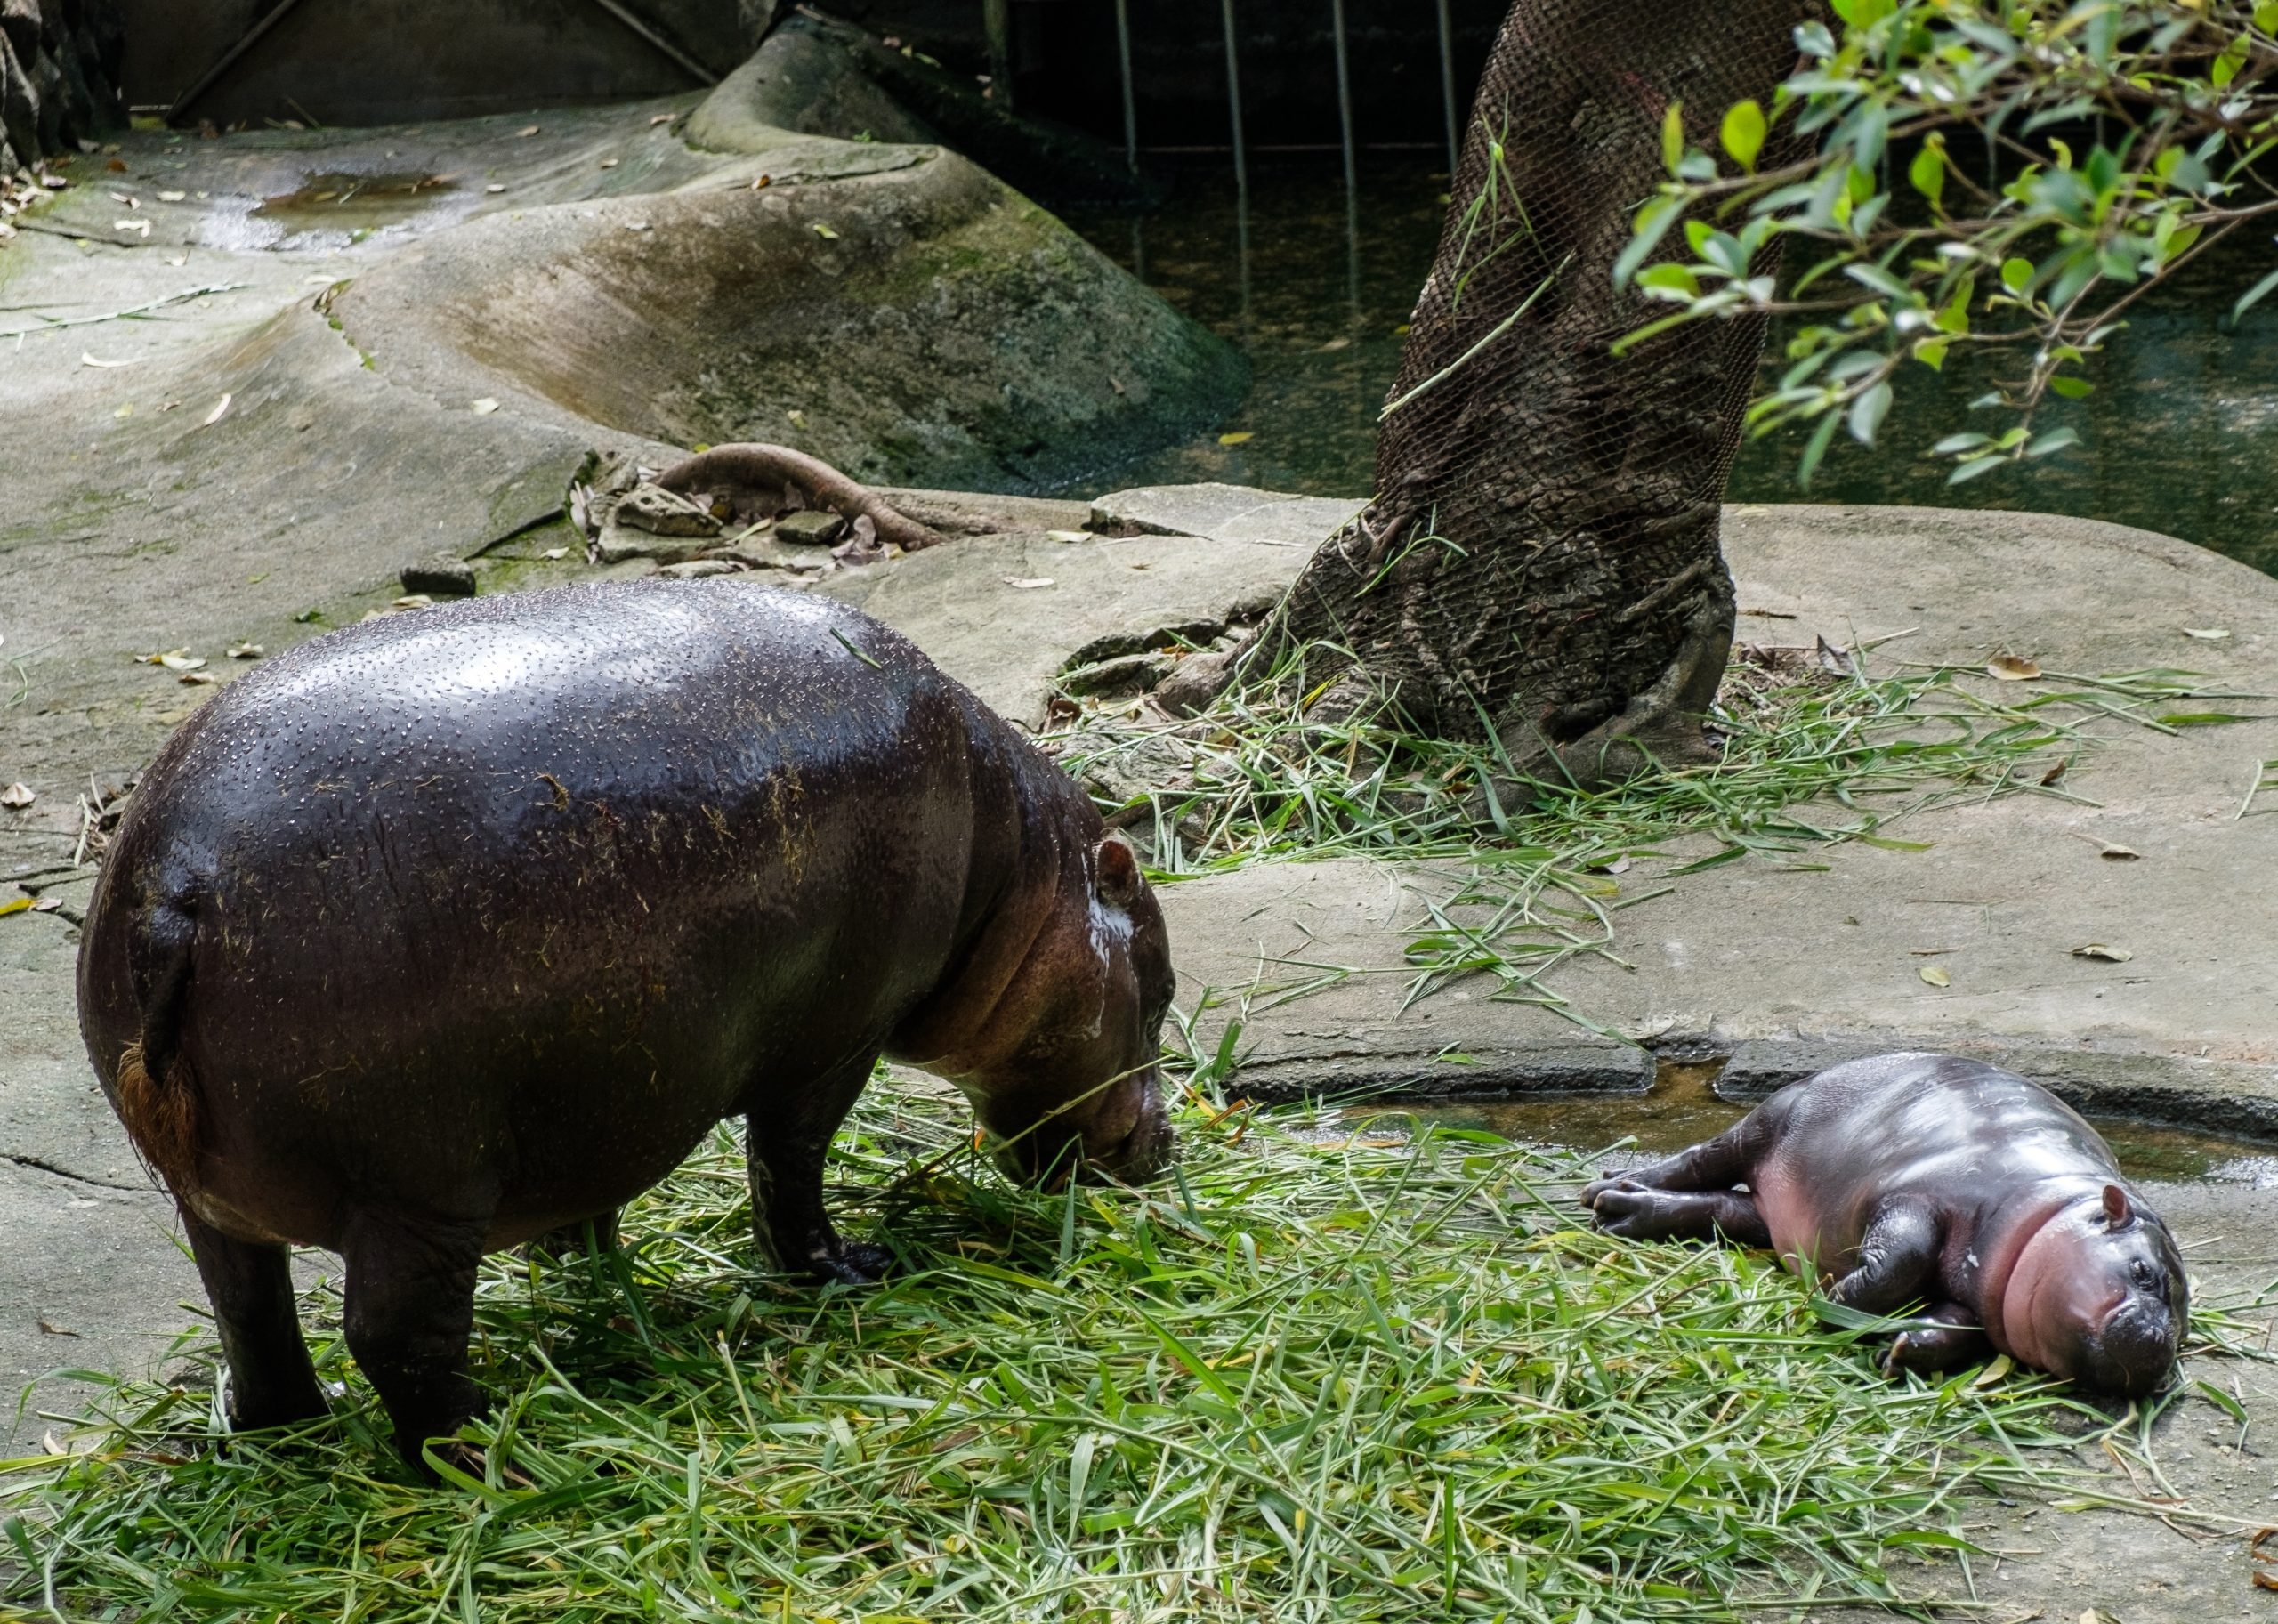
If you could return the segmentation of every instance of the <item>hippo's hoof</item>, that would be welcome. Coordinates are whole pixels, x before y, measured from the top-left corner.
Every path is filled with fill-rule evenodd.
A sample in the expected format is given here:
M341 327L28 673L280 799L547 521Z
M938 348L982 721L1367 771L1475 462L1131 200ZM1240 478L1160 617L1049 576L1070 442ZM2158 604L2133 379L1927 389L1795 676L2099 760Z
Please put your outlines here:
M1636 1184L1627 1170L1607 1169L1602 1177L1584 1186L1578 1198L1582 1206L1595 1208L1600 1196L1612 1190L1636 1190L1644 1187Z
M1639 1240L1658 1238L1661 1232L1656 1223L1656 1193L1624 1181L1601 1188L1590 1202L1598 1228L1618 1236Z
M850 1285L869 1285L880 1282L896 1261L893 1252L888 1248L868 1243L843 1242L831 1252L816 1256L812 1264L818 1279Z

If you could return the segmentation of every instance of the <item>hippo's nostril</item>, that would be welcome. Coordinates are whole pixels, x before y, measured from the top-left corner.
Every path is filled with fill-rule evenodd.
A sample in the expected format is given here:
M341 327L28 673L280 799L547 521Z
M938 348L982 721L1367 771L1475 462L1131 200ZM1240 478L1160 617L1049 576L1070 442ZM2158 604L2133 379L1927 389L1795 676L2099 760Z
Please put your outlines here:
M2145 1296L2132 1297L2113 1313L2090 1343L2086 1377L2089 1385L2123 1397L2146 1396L2162 1385L2176 1363L2180 1340L2180 1321L2165 1305Z

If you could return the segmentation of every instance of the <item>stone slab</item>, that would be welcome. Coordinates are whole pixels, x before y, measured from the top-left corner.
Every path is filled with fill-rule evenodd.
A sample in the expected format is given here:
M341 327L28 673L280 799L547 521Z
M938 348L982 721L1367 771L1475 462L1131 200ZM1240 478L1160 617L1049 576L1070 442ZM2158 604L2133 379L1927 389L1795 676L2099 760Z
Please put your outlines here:
M1307 554L1365 506L1365 499L1305 497L1217 483L1137 488L1101 496L1091 504L1090 524L1096 529L1193 536L1301 549Z
M1822 873L1749 860L1670 881L1670 893L1620 911L1615 959L1582 956L1545 979L1574 1013L1607 1028L1607 1058L1630 1039L1736 1055L1735 1087L1766 1087L1853 1053L1910 1046L1978 1052L2056 1081L2077 1096L2152 1118L2278 1134L2278 1040L2267 1019L2278 985L2278 918L2243 877L2278 873L2278 817L2235 815L2257 764L2278 755L2278 704L2240 699L2185 704L2254 715L2249 723L2163 734L2126 723L2104 722L2064 785L2080 801L2024 795L1910 816L1896 832L1933 849L1902 852L1853 844L1813 855ZM2238 693L2278 694L2278 582L2193 545L2117 526L2026 514L1931 510L1741 507L1729 512L1726 546L1740 588L1741 636L1768 644L1869 643L1881 669L1908 659L1979 666L1997 651L2030 655L2051 671L2089 674L2189 666ZM1250 989L1244 1038L1263 1089L1352 1091L1373 1073L1385 1087L1417 1087L1449 1047L1523 1083L1539 1054L1540 1087L1569 1074L1581 1028L1540 1003L1496 1002L1482 978L1403 1006L1410 975L1401 951L1420 927L1420 899L1454 883L1444 869L1344 860L1259 868L1164 888L1184 998ZM2134 957L2121 965L2072 957L2086 941L2123 945ZM1661 864L1644 863L1620 879L1633 895L1655 890ZM1288 998L1327 965L1353 972L1315 993ZM2049 684L1995 684L1975 685L2002 699ZM1935 962L1951 977L1941 990L1918 974ZM2186 638L2184 627L2229 631L2219 642ZM2140 852L2136 861L2104 860L2108 844Z
M1118 539L1071 532L1018 531L957 540L883 564L834 574L817 589L873 614L901 632L1001 714L1032 728L1041 725L1055 675L1070 667L1167 643L1175 634L1205 642L1233 618L1254 618L1268 609L1292 575L1291 553L1273 544L1151 533Z

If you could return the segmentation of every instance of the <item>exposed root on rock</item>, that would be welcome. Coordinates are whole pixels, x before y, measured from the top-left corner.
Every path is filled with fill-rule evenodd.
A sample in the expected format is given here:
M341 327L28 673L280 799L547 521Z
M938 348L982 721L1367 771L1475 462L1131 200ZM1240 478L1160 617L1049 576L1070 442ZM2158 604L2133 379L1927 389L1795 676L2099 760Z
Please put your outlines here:
M664 471L655 482L669 492L726 499L736 519L748 522L804 508L829 510L850 521L868 518L879 543L893 545L909 553L941 544L945 537L904 514L869 489L812 456L781 446L760 442L715 447Z

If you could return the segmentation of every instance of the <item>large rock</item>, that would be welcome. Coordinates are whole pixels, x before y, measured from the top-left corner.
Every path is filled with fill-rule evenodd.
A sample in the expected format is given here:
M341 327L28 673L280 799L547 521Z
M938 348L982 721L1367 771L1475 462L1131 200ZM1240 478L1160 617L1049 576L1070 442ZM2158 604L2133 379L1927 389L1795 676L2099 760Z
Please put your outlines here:
M1042 209L967 160L933 147L846 141L796 133L714 103L699 128L747 153L671 191L483 215L376 267L332 303L347 335L381 368L442 398L519 393L559 413L669 444L775 440L816 455L868 482L1027 490L1062 484L1197 432L1231 408L1243 384L1243 362L1225 343L1176 312ZM771 88L755 73L734 93L763 102Z

